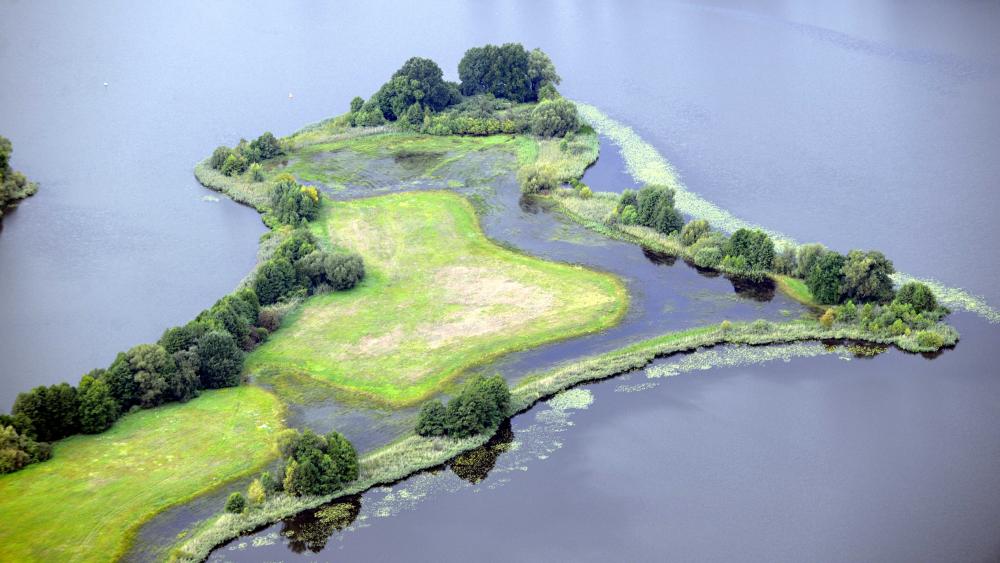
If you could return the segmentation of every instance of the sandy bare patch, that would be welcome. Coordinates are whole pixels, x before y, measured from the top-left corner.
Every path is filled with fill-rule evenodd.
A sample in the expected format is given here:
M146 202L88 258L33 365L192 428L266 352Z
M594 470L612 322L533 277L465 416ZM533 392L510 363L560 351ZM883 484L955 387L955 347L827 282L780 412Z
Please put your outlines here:
M392 353L399 348L404 337L405 333L402 327L398 325L387 332L376 336L370 335L362 338L358 343L355 350L356 355L363 356L378 356Z
M451 266L439 270L435 276L435 283L445 291L444 304L463 306L463 310L452 314L442 322L421 326L418 333L427 340L430 349L436 349L460 339L496 333L527 323L544 315L556 305L556 299L554 295L538 287L525 284L511 278L493 268L463 266Z

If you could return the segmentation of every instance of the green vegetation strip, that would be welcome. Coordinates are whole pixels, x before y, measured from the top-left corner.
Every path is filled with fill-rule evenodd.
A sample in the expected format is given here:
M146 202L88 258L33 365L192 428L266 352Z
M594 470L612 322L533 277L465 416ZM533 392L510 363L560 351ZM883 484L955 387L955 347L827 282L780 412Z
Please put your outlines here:
M318 239L336 247L349 249L362 254L369 274L353 291L328 293L308 298L300 308L285 319L280 330L247 357L246 371L267 374L307 374L345 390L393 405L413 404L427 398L468 368L507 353L608 328L616 324L627 309L627 292L617 277L572 265L550 262L501 248L483 235L472 206L460 196L447 192L416 192L325 204L320 218L310 225Z
M670 333L634 344L615 351L572 362L556 369L526 378L512 389L510 416L526 410L539 401L583 382L599 380L645 367L655 358L721 344L762 345L833 339L856 340L896 346L911 351L921 351L914 339L908 336L890 337L875 335L853 327L839 327L825 328L817 322L802 320L778 324L761 321L749 323L724 323ZM290 515L325 504L337 498L363 492L375 486L392 483L422 470L440 465L460 454L478 447L487 442L491 436L484 434L465 439L426 438L411 434L360 458L360 479L343 490L332 495L317 497L295 497L279 494L266 501L262 507L242 514L223 514L205 523L173 552L174 560L196 561L205 560L214 547L251 530Z
M677 209L696 218L708 220L713 227L731 233L741 228L762 230L769 234L776 243L797 246L796 241L787 235L763 228L739 218L686 188L677 172L655 148L644 140L630 127L611 118L592 105L576 101L578 111L582 119L590 124L598 133L607 137L618 146L629 172L636 181L642 184L654 184L668 186L674 189ZM959 288L954 288L932 279L919 278L898 272L892 276L895 283L901 285L909 281L919 281L932 288L941 304L953 309L963 309L977 314L994 323L1000 323L1000 312L989 305L984 298L969 293Z
M122 556L140 526L162 510L186 501L234 479L259 470L276 455L271 439L283 426L283 407L273 395L259 388L247 386L208 392L187 403L177 403L124 416L112 429L97 435L79 435L57 442L53 459L44 463L32 465L16 473L0 477L0 542L3 561L105 561Z

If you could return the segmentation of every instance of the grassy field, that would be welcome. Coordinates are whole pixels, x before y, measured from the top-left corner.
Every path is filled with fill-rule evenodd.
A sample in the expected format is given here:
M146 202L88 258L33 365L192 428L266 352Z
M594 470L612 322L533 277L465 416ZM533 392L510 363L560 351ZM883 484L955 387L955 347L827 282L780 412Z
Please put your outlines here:
M544 261L498 247L483 235L471 205L461 196L446 192L418 192L325 204L320 218L311 225L318 237L334 246L355 250L364 257L368 276L355 290L313 296L285 320L280 331L247 358L248 372L300 372L329 382L338 387L393 405L412 404L428 397L464 370L503 353L529 348L543 343L603 329L615 324L628 307L627 293L618 278L581 267Z
M271 443L273 435L283 427L283 408L274 396L254 386L207 392L186 404L173 404L128 415L107 432L91 436L75 436L56 443L53 459L0 478L0 561L108 561L123 553L130 539L141 524L160 511L260 467L275 455Z

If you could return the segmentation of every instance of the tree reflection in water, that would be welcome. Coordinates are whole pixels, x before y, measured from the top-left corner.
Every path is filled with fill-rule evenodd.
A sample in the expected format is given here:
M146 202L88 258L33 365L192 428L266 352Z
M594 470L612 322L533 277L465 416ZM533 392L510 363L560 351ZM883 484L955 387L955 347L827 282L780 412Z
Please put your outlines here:
M489 442L478 448L460 455L448 464L451 469L458 477L472 484L476 484L484 480L495 466L498 458L502 453L510 450L513 444L514 436L509 419L499 427L497 432Z
M281 534L288 539L288 546L291 551L300 554L308 550L314 553L319 553L324 549L329 539L333 534L346 528L357 518L361 508L361 500L359 495L355 495L310 511L304 512L283 520Z

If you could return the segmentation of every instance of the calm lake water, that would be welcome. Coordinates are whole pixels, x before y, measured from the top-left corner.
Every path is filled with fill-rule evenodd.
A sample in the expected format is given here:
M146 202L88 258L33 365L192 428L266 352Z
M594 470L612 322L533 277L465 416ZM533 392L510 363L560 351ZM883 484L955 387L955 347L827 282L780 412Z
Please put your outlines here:
M632 125L677 167L689 187L742 217L804 240L820 240L842 251L857 246L883 249L907 273L938 278L1000 302L996 184L1000 177L1000 41L1000 6L995 2L759 2L421 3L371 2L357 5L178 2L163 6L118 2L82 4L0 1L0 132L15 142L14 165L42 185L38 194L4 217L0 240L0 408L7 410L19 390L78 377L134 344L154 340L168 326L184 322L236 285L252 265L262 225L255 211L213 197L193 180L190 167L215 147L270 130L279 136L344 110L352 95L369 95L410 55L437 59L450 78L465 48L487 42L519 41L548 51L565 79L560 90ZM960 347L933 361L892 352L867 362L826 357L680 376L642 393L616 393L616 381L594 386L595 404L578 414L550 458L505 473L499 489L481 480L480 493L432 494L429 501L328 542L332 549L310 558L450 558L458 538L499 559L628 558L734 559L977 560L1000 555L999 388L990 345L1000 336L996 327L962 315ZM586 179L599 190L621 176L607 151L603 168ZM291 559L293 554L278 540L266 558ZM530 413L513 421L515 438L536 415ZM378 501L378 492L361 500L360 514ZM685 266L674 265L669 276L686 280Z

